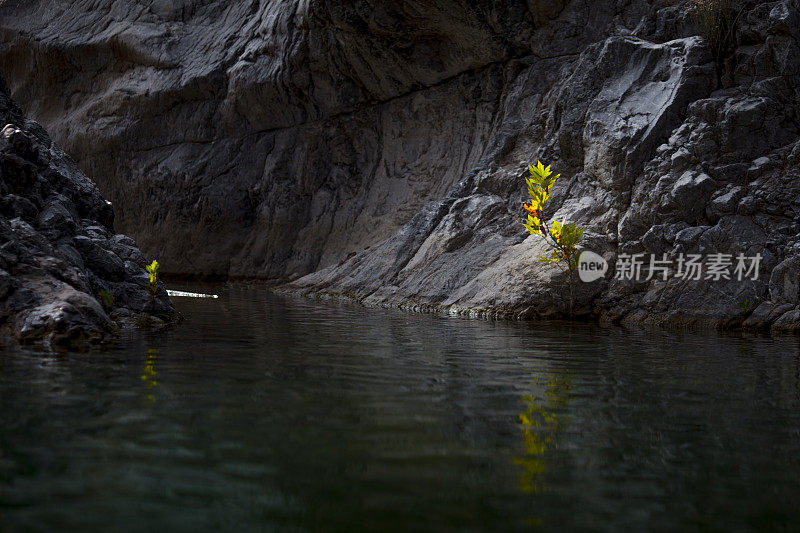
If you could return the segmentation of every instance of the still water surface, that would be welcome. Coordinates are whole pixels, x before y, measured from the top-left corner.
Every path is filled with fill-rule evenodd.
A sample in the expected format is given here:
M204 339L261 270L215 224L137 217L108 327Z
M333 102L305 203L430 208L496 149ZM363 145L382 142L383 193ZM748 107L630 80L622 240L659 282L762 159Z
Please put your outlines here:
M191 285L175 289L220 293L219 300L174 299L187 320L171 332L130 335L109 352L82 354L6 348L0 353L0 531L100 531L511 530L589 531L796 530L800 528L800 356L797 339L744 338L624 330L583 325L553 326L457 319L271 295L259 287Z

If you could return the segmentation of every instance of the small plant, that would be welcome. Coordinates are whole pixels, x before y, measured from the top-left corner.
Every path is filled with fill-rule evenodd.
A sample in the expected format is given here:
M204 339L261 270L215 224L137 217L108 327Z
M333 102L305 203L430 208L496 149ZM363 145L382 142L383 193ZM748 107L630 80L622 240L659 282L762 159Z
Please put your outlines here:
M715 62L717 81L717 88L721 88L722 73L725 59L733 52L735 41L735 30L737 21L742 12L734 13L731 0L692 0L690 12L702 36L709 47Z
M158 290L158 273L159 263L154 259L151 264L146 266L146 270L149 276L149 279L147 287L147 293L151 296L153 307L155 306L155 300Z
M108 311L112 307L114 302L114 298L113 293L108 292L102 289L98 292L99 298L100 296L102 307L103 305L104 310Z
M743 313L748 314L752 308L752 305L749 299L750 298L746 298L738 304Z
M549 256L543 256L539 258L539 262L547 264L551 263L566 264L569 280L570 299L569 306L570 318L573 314L573 283L574 273L577 268L579 255L577 246L582 237L584 230L575 224L556 220L549 226L542 214L543 205L550 199L550 189L561 174L553 176L549 164L546 168L539 160L536 167L529 165L530 178L526 178L530 204L523 203L523 207L528 213L527 219L524 225L530 234L541 236L552 249Z

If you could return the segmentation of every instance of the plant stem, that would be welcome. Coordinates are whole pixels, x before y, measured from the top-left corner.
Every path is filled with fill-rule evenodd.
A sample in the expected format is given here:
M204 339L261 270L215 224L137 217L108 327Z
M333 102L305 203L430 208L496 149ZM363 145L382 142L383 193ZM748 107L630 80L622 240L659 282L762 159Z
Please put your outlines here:
M569 263L569 283L570 295L569 310L570 320L574 319L573 318L573 274L572 259L571 257L568 259Z
M550 234L550 230L546 222L542 216L541 221L541 225L544 229L543 234L547 243L548 239L552 241L552 246L561 252L566 259L568 264L569 288L570 295L569 298L569 316L571 321L573 318L573 279L574 275L573 256L575 251L570 252Z

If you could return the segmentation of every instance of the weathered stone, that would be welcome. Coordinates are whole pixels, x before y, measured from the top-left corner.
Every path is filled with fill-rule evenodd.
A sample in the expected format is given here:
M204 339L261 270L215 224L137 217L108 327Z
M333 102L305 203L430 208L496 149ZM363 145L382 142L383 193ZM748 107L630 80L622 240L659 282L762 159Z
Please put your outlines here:
M681 148L671 155L671 167L672 171L676 173L680 173L684 171L689 166L691 155L685 148Z
M705 231L709 229L709 226L699 226L695 227L688 227L678 232L675 236L675 244L690 246L696 244Z
M800 310L796 309L793 309L780 316L771 326L771 331L775 333L795 333L800 332Z
M113 281L120 281L124 278L125 270L123 261L112 252L106 249L99 244L88 237L78 236L73 239L73 246L78 250L87 266L100 277Z
M18 282L7 272L4 270L0 270L0 300L5 300L12 291L18 286Z
M126 262L131 261L137 265L139 272L149 263L136 245L135 241L129 237L120 234L114 236L109 239L109 244L113 252L122 260Z
M670 224L664 225L664 236L666 240L670 243L675 243L677 236L681 231L690 227L688 223L681 221L681 222Z
M752 196L745 196L739 200L737 208L737 213L741 215L754 215L758 210L756 198Z
M73 234L77 226L69 211L61 202L53 201L45 205L38 216L38 223L40 228L47 229L54 229L63 234Z
M642 237L642 243L647 251L651 253L660 254L664 253L672 248L672 244L666 239L665 235L666 231L664 225L655 225Z
M19 218L31 222L36 219L39 212L38 208L29 198L15 194L9 194L0 199L0 214L7 219Z
M767 328L785 313L791 310L793 306L790 304L777 304L770 302L762 302L743 323L743 328L756 330Z
M715 190L716 186L715 182L706 174L697 174L690 171L687 171L676 181L670 193L672 202L680 207L683 213L684 219L689 223L695 223L703 217L705 205L711 193Z
M14 335L19 341L71 346L88 345L113 339L119 328L99 303L99 289L115 294L114 307L125 310L133 316L158 315L168 322L176 319L177 315L163 289L154 302L147 296L144 287L130 282L145 272L142 265L133 276L128 274L123 263L114 253L112 244L125 243L126 256L137 258L141 253L121 236L113 236L103 224L114 219L108 212L110 208L97 189L51 141L42 128L22 117L21 113L3 90L0 82L0 122L12 120L21 126L9 126L0 131L0 168L5 188L17 192L4 194L0 202L0 301L0 333ZM141 294L134 294L129 287L136 287Z
M29 310L17 324L18 337L22 342L43 341L49 344L74 346L100 342L116 327L106 314L97 300L68 286L59 287L55 300Z
M776 303L782 303L797 304L800 284L800 258L796 257L791 257L785 259L776 266L772 271L769 283L769 290L771 300Z
M7 124L0 132L0 151L7 151L28 161L33 163L37 162L39 149L33 142L30 136L17 127L11 124Z
M709 217L717 219L725 215L735 214L739 201L744 194L743 188L738 186L728 186L713 195L707 209Z

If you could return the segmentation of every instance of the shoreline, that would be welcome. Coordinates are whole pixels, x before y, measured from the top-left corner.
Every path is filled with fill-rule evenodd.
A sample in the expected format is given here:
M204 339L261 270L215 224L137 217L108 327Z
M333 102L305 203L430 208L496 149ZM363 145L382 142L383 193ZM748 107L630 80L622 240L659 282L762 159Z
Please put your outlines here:
M350 292L296 288L285 285L264 286L269 291L275 294L303 297L312 300L344 301L356 303L368 308L398 309L409 312L470 319L555 324L590 324L602 327L611 327L634 328L669 332L680 331L694 333L705 333L776 337L800 337L800 330L796 324L793 328L774 327L774 322L766 325L746 325L749 318L753 316L753 310L746 316L725 319L713 318L705 320L689 316L677 316L669 317L650 315L635 311L617 315L605 310L583 314L578 317L571 319L556 313L549 315L541 315L530 308L519 310L435 304L408 300L369 300L369 296Z

